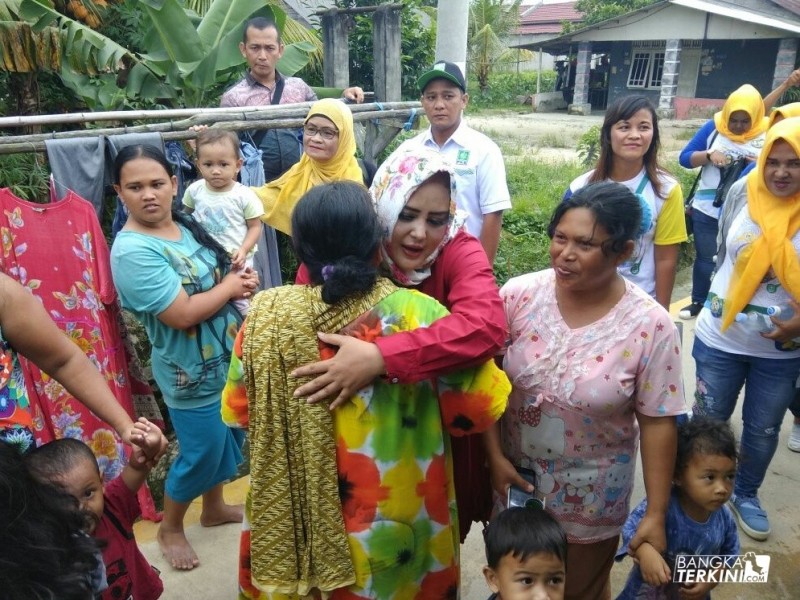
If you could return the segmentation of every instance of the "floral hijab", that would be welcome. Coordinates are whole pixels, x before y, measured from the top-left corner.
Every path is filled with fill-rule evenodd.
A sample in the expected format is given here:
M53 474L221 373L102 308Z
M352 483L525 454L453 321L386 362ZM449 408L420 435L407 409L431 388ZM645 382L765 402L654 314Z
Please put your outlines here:
M456 181L454 169L441 154L428 148L416 149L393 153L380 168L374 180L370 190L382 230L383 242L381 246L382 263L394 281L404 286L416 286L430 276L430 267L435 261L444 246L463 228L467 214L456 209ZM450 224L440 244L426 260L421 268L411 271L402 271L397 267L389 254L390 239L399 216L404 207L418 187L439 171L449 174L450 184Z

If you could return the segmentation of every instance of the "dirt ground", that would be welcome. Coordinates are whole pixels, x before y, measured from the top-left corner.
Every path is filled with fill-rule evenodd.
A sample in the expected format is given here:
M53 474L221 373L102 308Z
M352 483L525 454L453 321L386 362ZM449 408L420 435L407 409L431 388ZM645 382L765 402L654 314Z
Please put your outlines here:
M577 159L576 146L581 135L593 125L602 126L603 112L596 112L589 116L568 115L563 111L551 113L535 113L522 108L518 110L482 111L476 115L470 115L468 110L466 117L468 123L491 138L501 147L506 161L513 161L516 157L533 155L544 160L558 162ZM706 122L703 118L691 120L659 120L659 127L663 158L677 160L679 153L699 128Z

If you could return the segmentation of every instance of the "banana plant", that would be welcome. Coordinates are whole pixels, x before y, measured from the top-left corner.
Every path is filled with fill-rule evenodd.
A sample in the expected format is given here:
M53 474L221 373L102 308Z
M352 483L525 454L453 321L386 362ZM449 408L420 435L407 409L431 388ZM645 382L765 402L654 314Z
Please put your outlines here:
M146 53L134 53L101 34L58 12L44 0L20 0L19 14L37 32L53 26L60 31L62 46L62 68L60 74L65 84L84 98L91 108L113 108L123 96L130 98L161 101L174 106L203 106L208 90L240 69L244 61L238 48L245 20L255 16L263 16L275 21L281 31L288 19L283 10L262 0L214 0L202 19L175 0L140 0L148 21L149 29L145 32L142 46L148 49ZM277 68L286 75L294 74L308 63L312 55L321 52L321 42L310 33L307 39L286 45L286 50ZM126 78L117 77L120 71L125 72Z

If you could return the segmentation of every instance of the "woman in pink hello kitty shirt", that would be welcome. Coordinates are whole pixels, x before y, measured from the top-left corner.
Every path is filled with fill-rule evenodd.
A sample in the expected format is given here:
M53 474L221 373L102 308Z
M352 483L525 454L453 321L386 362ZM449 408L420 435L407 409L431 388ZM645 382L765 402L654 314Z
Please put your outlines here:
M530 488L514 469L522 466L536 472L539 491L546 493L547 510L556 517L568 535L566 599L610 598L609 575L622 526L628 514L639 437L649 510L633 544L649 543L659 550L665 550L664 516L669 498L677 438L675 416L684 412L679 338L668 312L640 288L618 275L616 267L628 258L641 223L641 210L634 194L620 184L605 182L584 187L556 209L548 229L552 269L513 278L501 290L511 337L503 365L514 386L500 429L486 435L493 486L502 498L510 484Z

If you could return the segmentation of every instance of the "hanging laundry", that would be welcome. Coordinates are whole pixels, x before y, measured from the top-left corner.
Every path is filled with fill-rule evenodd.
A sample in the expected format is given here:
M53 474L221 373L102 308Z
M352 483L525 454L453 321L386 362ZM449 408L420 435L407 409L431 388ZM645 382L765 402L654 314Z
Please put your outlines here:
M120 310L111 276L109 250L92 205L70 190L61 202L53 204L36 204L18 198L7 189L0 189L0 237L2 241L0 268L27 288L38 298L60 329L74 341L105 376L114 395L126 411L135 419L134 404L127 358L119 327ZM36 444L40 445L53 439L68 437L81 439L89 445L97 457L103 479L108 482L119 474L125 461L123 445L111 427L101 421L57 383L24 357L19 358L29 398ZM137 387L137 400L149 418L164 422L148 388Z
M91 202L98 217L102 214L105 191L105 136L44 140L52 176L55 181L55 197L62 200L70 189Z
M183 210L182 199L188 186L197 177L197 172L185 151L181 142L177 141L169 141L165 143L165 155L169 163L172 165L173 171L177 179L177 193L173 205L178 210Z
M254 256L254 267L259 277L259 288L263 290L282 285L277 239L276 233L273 228L263 224L261 234L257 242L257 250ZM263 185L266 180L263 166L262 151L255 146L251 139L240 140L240 150L243 160L240 176L241 184L256 187Z

